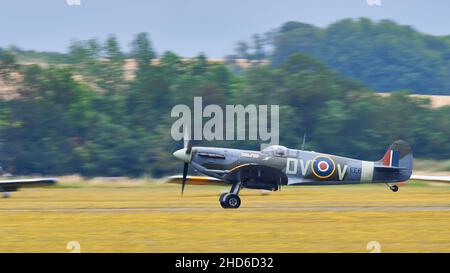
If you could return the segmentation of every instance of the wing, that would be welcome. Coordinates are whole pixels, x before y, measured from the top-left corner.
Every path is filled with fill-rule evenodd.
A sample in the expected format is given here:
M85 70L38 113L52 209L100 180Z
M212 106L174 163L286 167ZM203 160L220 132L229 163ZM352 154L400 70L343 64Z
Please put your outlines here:
M56 179L50 178L46 178L42 179L26 179L6 180L0 181L0 192L14 191L18 189L18 188L27 187L38 187L54 185L57 181Z
M223 181L215 178L202 176L187 176L187 183L190 185L223 185L226 183ZM174 176L169 176L166 182L168 183L181 184L182 182L182 177L181 175L178 175Z
M274 191L279 189L280 185L286 185L288 181L286 174L280 170L273 167L257 164L242 164L232 169L226 174L224 175L224 179L230 183L234 183L238 181L238 180L242 181L244 187L248 188L257 189L273 190Z
M412 175L411 178L412 180L425 181L446 182L450 182L450 176L439 176L421 175Z

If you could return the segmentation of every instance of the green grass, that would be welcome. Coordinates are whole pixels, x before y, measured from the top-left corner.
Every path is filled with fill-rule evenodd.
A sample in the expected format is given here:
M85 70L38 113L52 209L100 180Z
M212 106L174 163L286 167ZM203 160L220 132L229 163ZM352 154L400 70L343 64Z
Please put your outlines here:
M238 210L223 210L217 202L222 187L188 185L184 197L180 197L180 185L151 183L142 187L127 186L122 188L90 186L77 188L29 189L13 193L11 199L0 199L0 233L5 235L0 242L0 252L69 252L66 248L70 241L80 242L82 252L367 252L367 242L376 241L380 243L382 252L450 252L450 187L404 186L395 194L382 185L310 187L285 187L282 191L263 195L258 191L245 190L241 191L242 205Z

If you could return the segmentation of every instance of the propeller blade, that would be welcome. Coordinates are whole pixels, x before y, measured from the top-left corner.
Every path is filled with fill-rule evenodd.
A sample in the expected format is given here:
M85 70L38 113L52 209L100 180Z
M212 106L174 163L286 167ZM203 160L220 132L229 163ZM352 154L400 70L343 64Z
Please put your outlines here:
M184 148L186 148L186 154L189 154L191 152L192 148L192 139L191 134L189 128L185 128L187 129L184 132Z
M186 154L190 154L192 150L192 140L189 140L186 148Z
M182 184L181 195L183 196L185 185L186 185L187 175L189 165L188 163L184 163L183 173Z

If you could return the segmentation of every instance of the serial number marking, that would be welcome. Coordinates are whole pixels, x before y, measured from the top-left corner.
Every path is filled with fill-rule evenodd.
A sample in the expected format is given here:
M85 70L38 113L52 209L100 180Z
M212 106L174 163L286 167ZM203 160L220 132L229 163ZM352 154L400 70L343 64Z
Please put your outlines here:
M221 263L220 263L219 267L224 268L243 268L241 267L250 268L273 268L273 258L220 258Z
M255 257L250 258L230 257L223 258L219 258L219 268L274 268L273 263L273 258ZM183 256L181 259L177 259L175 263L175 268L198 268L204 271L208 270L208 266L217 266L217 262L210 259L191 259Z
M241 155L243 157L255 158L259 158L261 156L257 153L246 152L242 152Z

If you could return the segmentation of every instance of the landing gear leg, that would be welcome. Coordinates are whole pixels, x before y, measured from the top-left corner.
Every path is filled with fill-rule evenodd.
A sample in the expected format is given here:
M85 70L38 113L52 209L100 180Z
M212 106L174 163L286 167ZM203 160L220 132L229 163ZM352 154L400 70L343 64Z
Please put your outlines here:
M397 185L392 185L388 183L385 184L392 190L390 191L397 192L399 189Z
M223 208L231 208L238 209L241 203L240 197L238 195L242 185L241 181L239 181L234 184L233 184L229 193L225 193L221 194L220 199L219 198L220 203Z

